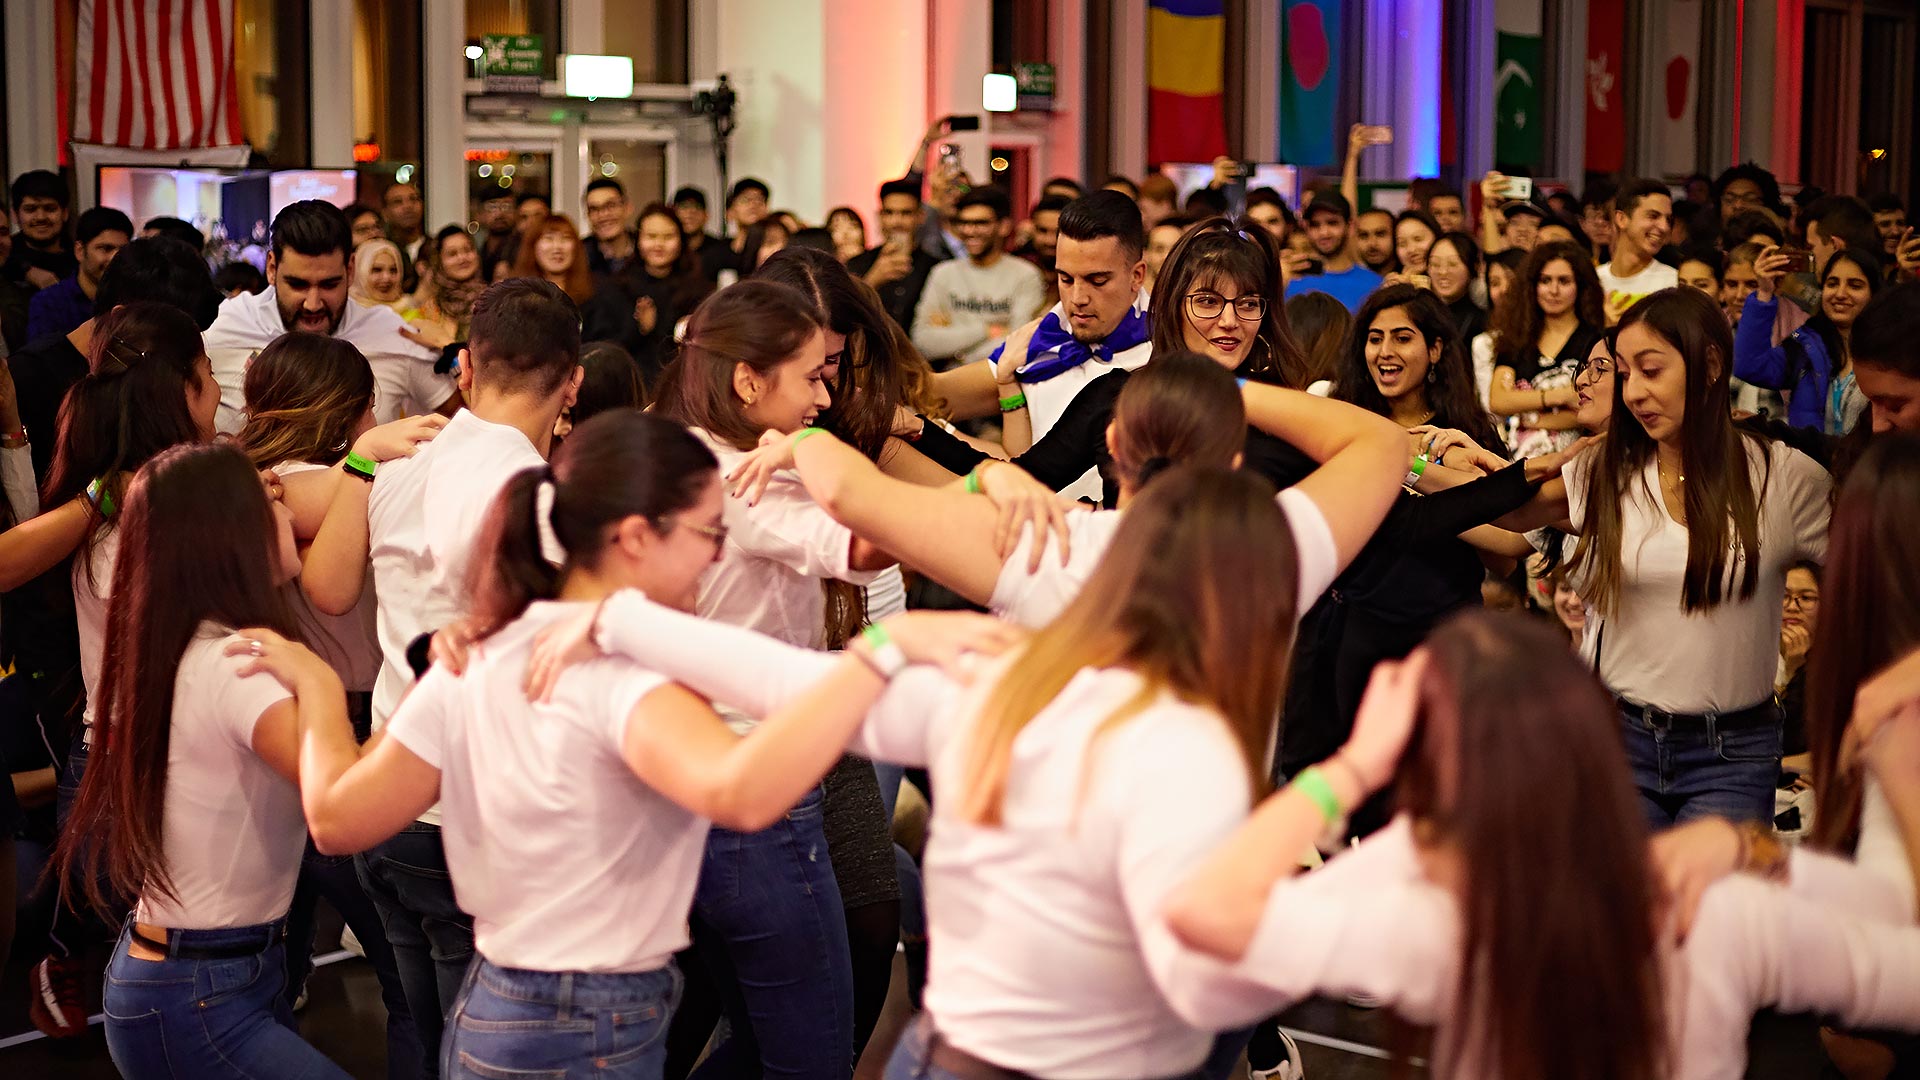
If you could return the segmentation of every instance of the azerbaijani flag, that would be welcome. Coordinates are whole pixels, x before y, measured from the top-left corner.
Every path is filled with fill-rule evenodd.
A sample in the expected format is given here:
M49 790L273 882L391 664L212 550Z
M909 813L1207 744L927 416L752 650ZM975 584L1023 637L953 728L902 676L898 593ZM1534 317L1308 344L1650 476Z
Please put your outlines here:
M1224 0L1150 0L1148 12L1148 62L1149 112L1148 161L1153 164L1168 162L1209 162L1227 152L1224 101Z

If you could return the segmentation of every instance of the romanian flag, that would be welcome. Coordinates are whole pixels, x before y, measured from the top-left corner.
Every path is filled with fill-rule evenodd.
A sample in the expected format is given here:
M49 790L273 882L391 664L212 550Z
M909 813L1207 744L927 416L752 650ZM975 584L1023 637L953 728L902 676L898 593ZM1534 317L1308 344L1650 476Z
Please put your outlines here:
M1150 0L1148 12L1149 163L1209 162L1227 152L1224 100L1225 17L1223 0Z

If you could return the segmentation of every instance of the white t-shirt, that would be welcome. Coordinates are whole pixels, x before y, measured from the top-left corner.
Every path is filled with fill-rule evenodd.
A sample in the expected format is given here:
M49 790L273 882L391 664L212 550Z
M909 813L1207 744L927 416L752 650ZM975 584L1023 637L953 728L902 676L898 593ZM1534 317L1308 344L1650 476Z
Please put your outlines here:
M1044 381L1021 384L1021 391L1025 395L1033 440L1036 444L1052 429L1081 390L1095 379L1114 370L1136 370L1147 363L1151 355L1150 341L1115 354L1110 362L1095 357L1080 365ZM1090 468L1084 475L1058 492L1064 497L1099 502L1104 494L1097 468ZM1148 309L1149 297L1144 289L1135 294L1134 311L1144 314ZM1066 325L1067 319L1063 304L1057 304L1050 310ZM1025 362L1031 363L1050 353L1028 355Z
M1687 556L1687 529L1672 520L1660 498L1657 461L1649 457L1639 482L1630 482L1623 496L1622 587L1613 614L1589 619L1583 654L1590 663L1599 651L1599 674L1610 691L1629 701L1679 713L1728 712L1766 701L1772 694L1786 569L1796 559L1825 559L1831 479L1815 462L1781 443L1742 438L1759 500L1760 569L1754 595L1742 601L1736 594L1710 609L1687 614L1681 604ZM1586 522L1586 475L1597 456L1589 451L1564 468L1572 525L1581 530ZM1586 585L1576 568L1576 588Z
M377 632L382 662L374 687L371 712L374 730L382 729L416 679L406 659L406 647L419 635L439 628L464 614L469 594L467 576L472 549L499 494L517 471L543 466L544 459L518 428L486 421L463 409L414 456L390 461L378 468L368 504L370 557L377 601ZM421 817L422 822L439 824L437 807Z
M571 611L569 606L537 602L519 619L475 648L462 678L436 667L418 683L389 724L388 734L439 771L445 853L459 907L474 916L477 949L496 965L542 971L640 972L658 969L689 942L686 923L709 825L637 779L622 755L625 733L635 706L666 680L622 658L599 658L570 668L560 677L551 703L536 706L526 701L522 683L535 634Z
M305 845L306 829L298 788L267 765L251 748L255 725L267 710L292 695L270 674L239 675L251 658L223 656L229 630L205 622L183 653L176 676L170 729L162 844L177 900L169 901L147 891L136 907L137 920L172 929L209 929L258 925L283 917L289 908Z
M854 571L850 565L853 533L814 503L797 474L790 470L775 475L760 500L750 507L744 499L726 497L722 520L729 533L719 560L701 578L697 607L700 616L758 631L790 644L817 649L825 645L825 597L822 580L833 579L864 586L874 582L880 571ZM732 470L744 454L698 429L692 430L719 458L721 476Z
M83 685L87 700L84 710L82 740L90 747L95 709L94 703L100 679L113 572L120 540L117 528L111 524L103 525L93 540L93 547L85 559L76 558L71 569Z
M333 336L351 342L366 358L376 378L375 417L381 424L409 415L436 411L457 389L454 377L433 372L440 354L399 334L405 323L392 309L348 302ZM245 425L244 379L247 366L260 351L287 332L280 315L275 289L270 287L257 294L244 294L222 301L217 318L205 332L204 343L222 394L215 425L222 434L237 434Z
M1123 520L1124 511L1092 511L1068 513L1069 561L1064 567L1052 550L1043 556L1039 570L1028 574L1032 535L1030 527L1012 554L1005 560L988 605L996 616L1033 629L1049 623L1068 606L1103 558ZM1296 553L1298 577L1296 616L1304 614L1332 582L1337 572L1337 550L1326 517L1310 496L1290 487L1276 497L1287 521Z
M1677 286L1679 282L1677 269L1657 261L1652 261L1637 273L1627 277L1618 276L1614 271L1614 264L1610 262L1596 268L1602 291L1603 298L1614 299L1623 307L1657 291Z
M343 615L332 615L315 608L302 590L294 589L292 603L301 626L309 631L309 645L338 673L347 691L363 692L372 691L380 666L373 581L370 575L364 579L362 594L352 610ZM328 466L305 462L289 461L274 465L271 470L280 477L328 470Z
M1920 929L1854 918L1755 879L1733 876L1707 889L1685 946L1667 954L1662 965L1675 1080L1738 1080L1745 1072L1748 1031L1754 1011L1774 1005L1784 1012L1816 1011L1854 1027L1912 1027L1920 1005ZM1273 889L1251 946L1234 973L1263 986L1250 1003L1277 1011L1314 993L1373 996L1413 1024L1442 1026L1455 1021L1462 941L1460 908L1453 895L1426 878L1415 847L1410 819L1404 818L1329 861L1323 869L1281 883ZM1436 1062L1435 1076L1496 1076L1489 1061ZM1820 873L1838 864L1829 857L1798 851L1793 873Z

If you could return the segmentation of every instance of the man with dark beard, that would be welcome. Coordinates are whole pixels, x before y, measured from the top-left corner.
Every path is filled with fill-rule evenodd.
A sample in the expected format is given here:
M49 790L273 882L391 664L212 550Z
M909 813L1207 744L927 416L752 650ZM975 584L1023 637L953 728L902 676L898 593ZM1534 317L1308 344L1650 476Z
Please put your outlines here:
M245 422L244 380L247 364L260 350L285 333L296 331L339 337L353 344L367 358L376 378L375 414L380 424L408 415L438 411L449 416L460 404L453 376L434 371L441 352L419 343L392 309L349 303L348 290L352 275L351 230L343 211L327 202L309 199L288 206L275 217L266 272L271 287L258 294L243 294L224 301L204 340L222 396L215 427L223 433L239 433Z

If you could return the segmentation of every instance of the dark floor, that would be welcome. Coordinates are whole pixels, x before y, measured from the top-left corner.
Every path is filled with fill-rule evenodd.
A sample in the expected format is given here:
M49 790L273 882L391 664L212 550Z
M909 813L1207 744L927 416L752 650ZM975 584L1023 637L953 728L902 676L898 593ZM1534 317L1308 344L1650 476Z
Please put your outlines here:
M384 1017L377 982L365 961L349 957L322 967L309 982L310 1001L299 1017L305 1037L349 1072L364 1080L384 1080ZM1287 1013L1283 1022L1297 1035L1309 1080L1383 1080L1392 1075L1384 1048L1393 1045L1386 1015L1333 1002L1313 1001ZM8 1080L111 1080L116 1077L97 1023L85 1037L62 1043L37 1037L25 1018L26 961L16 957L0 977L0 1074ZM1752 1080L1809 1080L1839 1076L1826 1067L1809 1019L1766 1016L1756 1022L1748 1077ZM886 1054L908 1015L901 993L904 969L896 968L895 993L855 1080L878 1080ZM322 925L322 942L337 938L337 922Z

